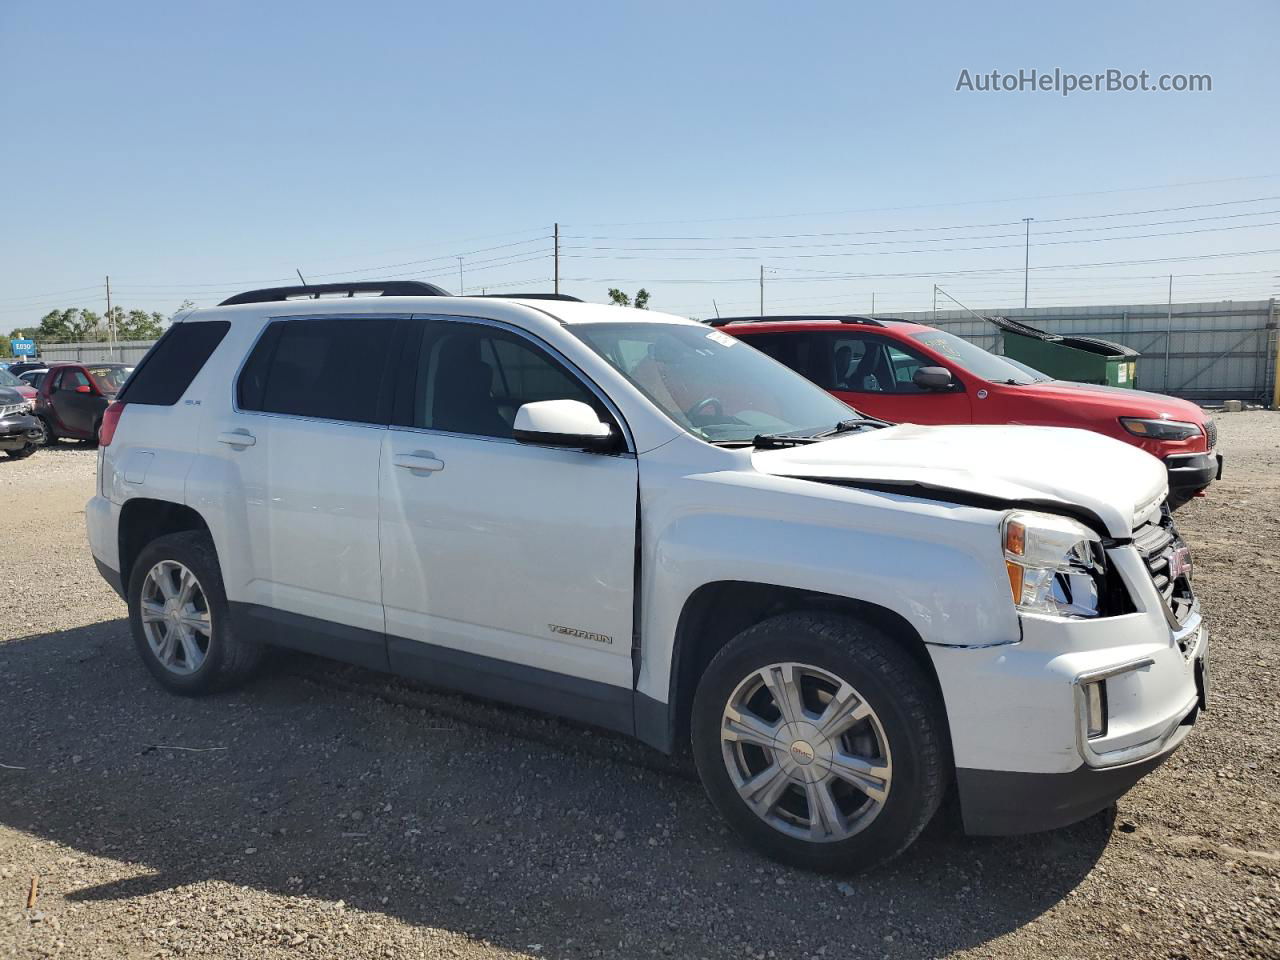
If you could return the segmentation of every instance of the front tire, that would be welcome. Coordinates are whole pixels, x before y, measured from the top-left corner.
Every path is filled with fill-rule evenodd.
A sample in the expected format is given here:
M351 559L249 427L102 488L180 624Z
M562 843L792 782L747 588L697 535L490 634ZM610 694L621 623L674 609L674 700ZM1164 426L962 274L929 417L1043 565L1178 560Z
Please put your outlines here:
M939 808L951 773L945 716L936 686L914 658L899 644L868 623L837 614L816 612L781 614L741 632L718 653L700 680L693 705L692 743L695 760L708 796L733 827L766 855L785 863L815 870L849 872L868 869L899 854L918 836Z
M19 460L30 456L38 449L34 443L28 443L25 447L18 449L5 451L9 459Z
M54 446L60 438L49 419L42 416L37 419L39 419L44 429L44 440L43 442L45 446Z
M133 564L127 593L131 628L139 655L154 677L168 690L185 695L200 695L231 687L247 679L262 660L262 647L237 636L231 619L214 544L206 532L189 531L161 536L144 547Z

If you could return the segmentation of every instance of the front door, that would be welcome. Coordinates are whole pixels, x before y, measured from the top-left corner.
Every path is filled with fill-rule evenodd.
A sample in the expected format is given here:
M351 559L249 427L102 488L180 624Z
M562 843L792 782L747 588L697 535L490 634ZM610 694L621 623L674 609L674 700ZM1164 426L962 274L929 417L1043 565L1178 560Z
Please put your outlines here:
M430 681L624 730L631 730L633 591L638 465L632 452L604 454L517 442L511 434L515 411L525 402L573 398L590 404L619 431L619 419L589 383L561 357L523 333L498 324L462 318L417 320L406 349L395 420L386 435L381 462L381 546L382 592L392 669Z
M934 424L965 424L973 421L970 398L957 378L953 389L945 390L928 390L915 385L913 377L918 367L935 365L922 354L895 341L872 335L857 333L831 335L836 371L833 394L855 408L873 416L897 423Z
M97 419L105 408L104 400L83 370L75 367L62 370L51 394L51 401L59 429L74 436L83 437L91 436Z

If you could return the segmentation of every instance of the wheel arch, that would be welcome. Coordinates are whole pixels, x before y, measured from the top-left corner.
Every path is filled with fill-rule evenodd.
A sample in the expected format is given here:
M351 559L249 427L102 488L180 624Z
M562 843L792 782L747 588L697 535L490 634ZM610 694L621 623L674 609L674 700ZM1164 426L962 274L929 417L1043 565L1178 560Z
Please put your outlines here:
M146 545L163 535L187 531L202 531L209 534L208 524L196 510L184 504L152 498L131 498L122 506L118 526L118 538L121 582L127 590L135 560Z
M916 628L900 614L881 605L864 600L766 583L731 580L704 583L687 598L679 617L673 645L673 662L670 679L667 726L671 748L688 735L694 694L699 680L714 657L734 636L757 623L779 614L802 610L817 610L837 613L872 624L901 646L919 665L941 699L941 685L925 643Z

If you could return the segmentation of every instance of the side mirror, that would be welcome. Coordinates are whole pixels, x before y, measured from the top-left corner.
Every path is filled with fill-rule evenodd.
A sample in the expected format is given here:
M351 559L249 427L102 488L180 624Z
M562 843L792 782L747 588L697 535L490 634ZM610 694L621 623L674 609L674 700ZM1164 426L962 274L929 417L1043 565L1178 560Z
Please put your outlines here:
M88 385L82 385L75 387L75 392L81 394L90 394L93 392L91 387Z
M613 448L617 442L611 426L600 421L596 413L588 404L576 400L562 399L526 403L518 409L512 426L515 440L526 443L600 451Z
M952 373L946 368L933 366L924 366L916 369L913 378L913 384L925 390L943 390L950 389L953 385Z

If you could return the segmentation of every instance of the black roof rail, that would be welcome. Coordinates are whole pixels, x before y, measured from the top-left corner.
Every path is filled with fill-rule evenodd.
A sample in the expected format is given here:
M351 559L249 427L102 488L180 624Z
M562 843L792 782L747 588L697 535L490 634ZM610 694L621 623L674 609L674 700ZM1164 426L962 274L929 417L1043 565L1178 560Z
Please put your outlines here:
M762 323L785 322L838 322L844 324L852 324L872 326L885 326L879 319L863 316L847 315L843 316L835 315L800 315L758 316L724 317L712 319L708 321L712 326L721 326L731 323Z
M319 299L324 296L341 296L354 297L357 293L372 294L383 296L451 296L446 290L433 284L417 281L354 281L346 282L265 288L237 294L221 302L221 306L282 301L294 299Z
M571 295L554 293L535 292L531 293L483 293L477 296L488 298L499 298L537 300L549 300L571 302L584 302L579 298Z

